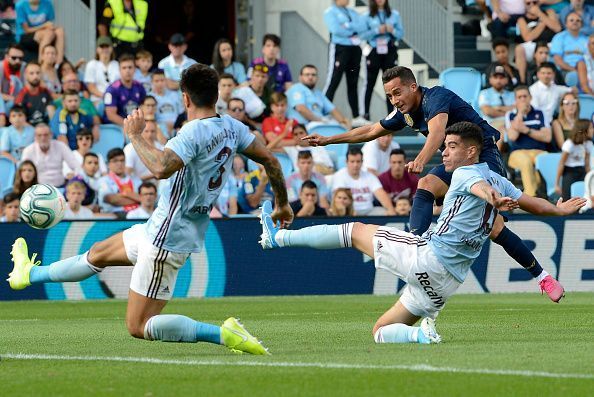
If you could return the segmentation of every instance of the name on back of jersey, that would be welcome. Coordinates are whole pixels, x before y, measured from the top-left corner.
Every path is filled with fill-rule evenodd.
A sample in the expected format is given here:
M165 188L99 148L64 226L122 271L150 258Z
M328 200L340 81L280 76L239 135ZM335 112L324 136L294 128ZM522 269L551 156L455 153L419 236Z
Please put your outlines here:
M234 131L230 131L226 129L222 129L224 130L214 136L213 137L206 147L207 153L209 153L213 150L222 142L227 139L232 139L233 141L237 141L238 137L237 136L237 132Z

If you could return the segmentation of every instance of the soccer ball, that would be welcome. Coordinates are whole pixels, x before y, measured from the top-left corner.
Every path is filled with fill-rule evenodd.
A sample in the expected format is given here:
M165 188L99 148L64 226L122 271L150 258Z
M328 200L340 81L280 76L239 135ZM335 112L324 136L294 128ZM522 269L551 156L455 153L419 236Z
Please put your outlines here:
M47 229L52 227L61 221L65 215L66 203L65 199L58 189L51 185L47 184L36 184L27 189L23 194L20 201L20 213L23 220L32 227L38 229Z

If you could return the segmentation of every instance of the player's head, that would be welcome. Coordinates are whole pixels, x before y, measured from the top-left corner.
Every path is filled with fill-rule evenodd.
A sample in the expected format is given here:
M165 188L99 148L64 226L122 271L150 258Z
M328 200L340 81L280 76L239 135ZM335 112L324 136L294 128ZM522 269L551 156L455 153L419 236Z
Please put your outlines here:
M395 179L399 179L403 177L405 168L406 161L406 156L405 151L399 148L397 149L393 149L390 153L390 170L391 174Z
M300 82L306 86L310 89L313 89L317 83L318 79L318 72L316 66L311 64L307 64L301 67L300 74Z
M99 169L99 159L97 154L90 152L84 155L82 168L86 175L92 177L96 174Z
M363 159L363 154L360 148L356 147L348 148L347 155L347 170L348 174L352 177L358 177L360 173L362 165Z
M419 88L412 70L406 67L400 66L396 66L385 71L382 78L385 93L391 104L399 109L403 113L408 113L417 109L420 104L421 97Z
M127 84L132 82L136 67L135 64L135 59L133 55L124 53L118 59L119 64L120 78L123 82Z
M539 81L548 86L552 83L555 77L555 68L556 68L554 64L549 62L543 62L538 66L537 71L537 77Z
M314 165L313 157L311 151L307 150L299 151L297 158L297 167L301 175L304 176L310 177L312 173Z
M152 182L146 181L139 186L138 191L140 198L140 204L145 208L154 208L157 198L157 188Z
M483 145L483 134L481 128L474 123L466 122L458 122L448 127L445 132L445 148L442 153L443 161L446 171L451 172L460 167L478 162Z
M410 200L406 197L401 197L399 198L398 198L395 204L395 211L397 216L410 216L411 206Z
M203 64L194 64L182 72L180 82L180 88L182 92L185 107L188 109L192 106L198 108L214 108L218 98L218 75L216 71L208 66Z

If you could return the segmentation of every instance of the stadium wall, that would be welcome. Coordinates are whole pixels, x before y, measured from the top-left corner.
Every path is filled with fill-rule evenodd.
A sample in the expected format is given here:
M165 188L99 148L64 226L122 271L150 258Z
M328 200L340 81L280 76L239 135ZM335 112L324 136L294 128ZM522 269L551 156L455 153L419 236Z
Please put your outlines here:
M207 297L275 295L344 294L394 294L405 285L394 276L384 271L375 271L372 260L352 249L328 251L294 248L269 251L263 251L257 242L261 233L258 219L243 218L226 220L214 220L207 230L205 251L192 255L180 272L173 297ZM564 218L552 218L525 216L513 216L507 225L526 239L545 269L560 280L568 291L594 291L594 216L583 216ZM42 231L32 229L24 224L0 224L0 266L4 275L10 271L10 247L15 238L21 236L26 238L31 253L36 252L44 264L88 250L93 243L131 226L135 222L113 221L63 222L50 230ZM122 298L127 296L131 267L108 268L99 276L94 276L80 283L34 285L22 291L11 291L6 282L0 283L0 300L44 299L63 300ZM507 256L498 245L486 244L459 292L470 293L537 292L537 285L528 274ZM351 219L339 218L298 219L294 223L294 229L318 223L339 223L356 220L368 223L387 224L400 228L405 228L405 218L376 217Z

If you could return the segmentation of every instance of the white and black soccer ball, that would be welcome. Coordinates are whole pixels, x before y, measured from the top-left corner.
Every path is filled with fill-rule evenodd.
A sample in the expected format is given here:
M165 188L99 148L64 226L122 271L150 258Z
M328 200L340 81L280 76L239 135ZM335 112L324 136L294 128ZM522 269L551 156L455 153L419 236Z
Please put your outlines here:
M20 201L20 212L22 220L32 227L38 229L47 229L53 227L63 219L66 207L66 201L64 197L57 188L48 184L36 184L27 189L23 194Z

